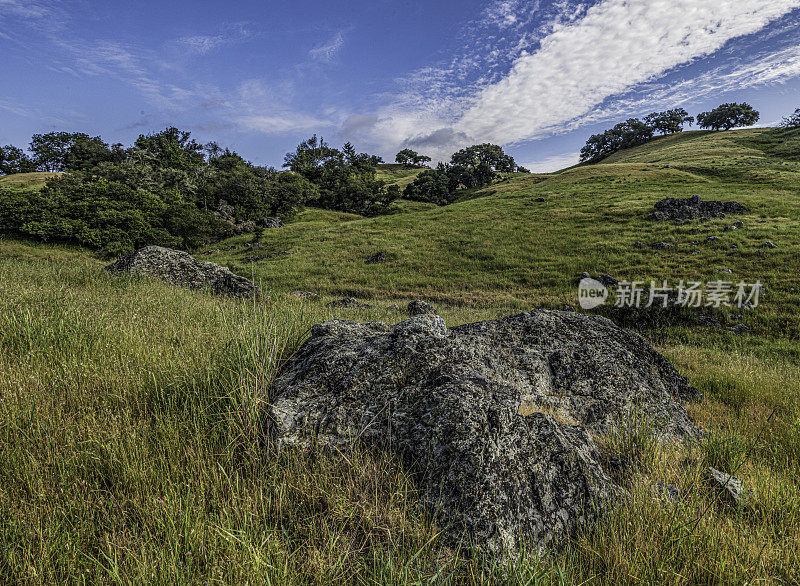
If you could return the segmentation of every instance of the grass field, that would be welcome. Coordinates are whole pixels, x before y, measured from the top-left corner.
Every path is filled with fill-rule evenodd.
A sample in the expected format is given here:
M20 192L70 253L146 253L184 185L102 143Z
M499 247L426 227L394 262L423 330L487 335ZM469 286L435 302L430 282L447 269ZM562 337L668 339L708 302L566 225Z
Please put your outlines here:
M0 176L0 188L35 189L39 189L44 186L47 180L55 176L59 175L59 173L49 172L34 172L32 173L26 173L4 176Z
M797 583L800 572L800 232L800 150L797 136L772 129L688 134L658 140L600 163L550 175L513 176L484 191L488 195L442 208L407 206L394 215L370 219L311 209L283 229L266 230L260 247L204 255L260 282L271 298L258 303L233 302L147 280L110 278L101 271L103 263L82 249L0 240L0 583L373 584L438 583L463 584L666 584ZM726 330L677 324L645 334L705 394L702 402L688 406L693 419L711 433L700 447L667 446L642 458L638 471L625 482L632 496L592 533L579 535L561 551L499 560L444 546L431 520L417 507L413 479L393 456L357 449L346 457L305 453L276 454L260 445L259 433L271 379L316 322L332 317L395 322L405 317L391 305L418 296L435 302L449 326L542 306L576 305L574 276L584 270L629 279L719 278L719 267L735 271L727 279L761 280L767 286L761 305L741 318L753 331L740 336ZM737 200L751 207L741 231L723 232L732 218L680 225L652 223L644 217L658 198L696 194L710 199ZM719 504L698 479L705 464L738 474L751 493L747 506L736 509ZM653 499L652 485L658 482L674 484L686 497L676 504ZM373 305L371 309L327 309L326 300L352 294ZM318 300L298 301L285 294L298 288L322 294ZM675 243L666 251L634 248L635 241ZM380 250L387 251L387 263L367 266L364 258ZM244 246L252 237L239 237L212 247ZM250 263L243 258L286 251L290 253ZM727 309L719 317L733 323L739 310ZM723 243L703 244L707 235L720 235ZM767 238L779 246L756 254Z

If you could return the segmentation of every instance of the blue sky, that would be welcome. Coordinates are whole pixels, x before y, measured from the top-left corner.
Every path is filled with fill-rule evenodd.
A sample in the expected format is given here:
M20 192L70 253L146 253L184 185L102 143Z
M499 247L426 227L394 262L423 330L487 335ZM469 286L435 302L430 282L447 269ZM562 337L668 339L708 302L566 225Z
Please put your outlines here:
M372 1L325 2L317 0L212 2L195 0L103 2L39 0L0 0L0 144L26 145L33 133L54 130L80 131L129 145L138 135L174 125L191 130L199 141L215 140L259 164L280 166L284 153L315 132L336 144L347 140L390 161L400 148L410 147L439 159L468 144L490 141L504 146L519 162L536 170L552 170L573 164L586 137L620 120L679 105L694 114L725 101L748 101L762 112L761 125L773 125L800 105L800 0L628 0Z

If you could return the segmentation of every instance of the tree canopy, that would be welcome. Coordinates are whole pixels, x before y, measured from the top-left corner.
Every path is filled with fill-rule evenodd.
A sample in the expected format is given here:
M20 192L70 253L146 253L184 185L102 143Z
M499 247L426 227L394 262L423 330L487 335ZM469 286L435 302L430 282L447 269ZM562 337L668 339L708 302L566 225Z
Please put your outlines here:
M396 154L395 161L396 163L401 164L408 168L419 167L423 167L432 160L429 156L422 155L411 149L406 148L400 151Z
M786 128L800 128L800 108L797 108L794 113L790 115L783 118L781 125Z
M697 117L697 122L699 127L714 130L728 130L732 128L750 126L756 123L760 119L760 114L753 107L746 103L725 103L710 111L701 113Z

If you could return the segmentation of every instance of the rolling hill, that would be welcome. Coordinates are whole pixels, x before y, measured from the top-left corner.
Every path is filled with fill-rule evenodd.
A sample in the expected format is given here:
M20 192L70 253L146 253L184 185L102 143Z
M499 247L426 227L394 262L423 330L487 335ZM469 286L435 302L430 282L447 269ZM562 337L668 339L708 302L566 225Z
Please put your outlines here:
M582 165L551 174L509 175L465 201L443 207L401 201L395 214L373 218L309 208L284 227L229 239L195 253L256 280L270 297L259 302L235 302L145 279L111 277L93 253L74 247L0 239L0 583L65 583L86 575L108 583L307 583L591 584L795 583L800 572L800 170L800 133L773 129L687 133L657 139L593 165ZM714 308L715 325L677 320L640 330L704 396L687 406L693 421L709 432L701 442L681 445L659 443L643 420L596 438L611 455L634 463L626 481L627 499L591 533L579 533L561 550L541 555L524 551L502 562L453 547L420 508L414 477L404 463L382 452L361 448L347 454L264 451L262 416L275 376L308 335L311 326L329 318L395 323L407 317L402 304L415 297L432 301L450 326L532 309L577 306L577 276L584 271L630 280L760 281L766 287L758 308ZM660 198L695 196L747 205L747 214L682 223L652 221L647 216ZM741 507L725 506L705 484L700 471L710 466L738 476L749 493ZM329 307L329 300L353 295L370 307ZM407 170L381 169L387 181L410 181ZM382 250L386 262L367 264L365 259ZM294 290L312 291L319 296L298 300ZM35 187L41 179L6 177Z

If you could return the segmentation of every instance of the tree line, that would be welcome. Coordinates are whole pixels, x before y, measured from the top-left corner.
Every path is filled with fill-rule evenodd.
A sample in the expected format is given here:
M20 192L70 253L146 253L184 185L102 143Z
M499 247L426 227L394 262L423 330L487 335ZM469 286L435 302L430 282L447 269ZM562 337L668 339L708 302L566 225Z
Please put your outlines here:
M295 152L286 155L284 172L253 164L232 151L213 142L200 144L187 132L171 126L160 132L139 136L129 148L81 133L55 132L33 135L28 153L12 145L0 148L0 173L6 174L36 171L62 171L66 173L49 179L41 190L0 189L0 231L49 241L70 242L98 249L105 256L114 257L145 245L154 244L189 249L239 233L254 232L265 217L276 216L287 220L308 205L368 215L384 213L401 192L376 178L376 167L381 158L356 151L349 143L337 150L315 136L298 146Z
M676 108L661 112L653 112L642 119L632 118L618 124L602 133L590 136L580 153L580 161L592 163L597 162L620 150L644 144L657 135L665 135L682 132L685 125L690 126L696 121L700 128L714 130L729 130L736 127L750 126L759 120L760 114L747 103L726 103L710 111L701 113L695 118L682 108Z

